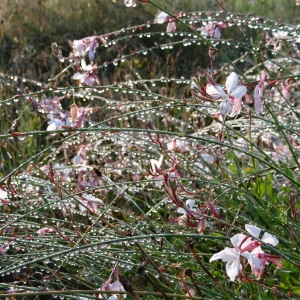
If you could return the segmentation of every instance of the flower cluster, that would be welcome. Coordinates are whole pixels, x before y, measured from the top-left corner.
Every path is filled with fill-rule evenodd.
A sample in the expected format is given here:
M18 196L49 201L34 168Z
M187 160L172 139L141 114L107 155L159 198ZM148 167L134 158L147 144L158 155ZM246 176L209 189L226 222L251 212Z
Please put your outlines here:
M245 228L251 235L238 234L234 235L230 240L233 246L233 248L226 247L225 249L215 254L211 257L210 262L220 259L224 262L226 262L226 271L231 281L234 281L237 275L241 280L243 277L241 272L243 269L243 265L241 262L241 258L244 257L248 262L251 267L252 273L259 279L262 277L265 267L268 262L274 263L277 267L282 268L281 263L277 259L279 256L267 254L264 252L260 246L262 242L263 243L268 245L275 246L279 243L278 239L266 232L263 235L260 242L258 239L262 229L252 225L246 224Z
M32 98L31 103L36 107L43 113L47 113L48 122L47 131L53 131L58 129L67 128L79 128L83 127L85 120L86 122L86 117L88 113L88 109L83 107L79 107L75 104L71 105L69 111L64 110L61 105L62 98L55 97L51 99L45 98L47 97L42 97L41 101L37 101Z
M62 53L56 44L52 44L52 52L57 56L60 61L68 61L73 62L74 68L77 72L73 75L73 79L78 81L79 84L84 84L90 86L94 85L95 83L99 85L100 83L97 74L98 66L94 62L96 49L99 47L99 42L104 45L106 44L105 38L101 35L99 36L93 36L84 38L79 40L69 41L69 44L72 50L68 57L63 57ZM86 57L87 55L90 62L88 65L86 62Z
M196 228L201 235L208 226L207 218L209 211L213 214L215 218L219 218L218 212L211 200L207 198L205 204L197 206L195 200L191 199L187 200L185 203L180 199L179 194L179 190L184 193L188 195L193 195L193 192L190 192L180 183L179 178L180 178L179 173L177 169L178 165L178 161L174 160L172 168L166 169L162 169L163 156L161 156L159 160L150 159L151 167L149 173L151 178L155 180L155 185L160 187L163 186L169 198L172 202L177 208L178 213L183 215L175 220L181 225L187 227L192 227Z
M207 37L211 37L216 39L220 39L221 37L221 29L226 28L227 26L227 24L223 22L217 22L219 23L211 22L207 22L209 23L203 22L203 26L195 30L200 31L201 35Z
M209 112L216 115L220 114L223 116L234 116L239 114L244 106L242 99L245 96L245 102L248 104L254 103L255 112L259 114L263 112L264 92L264 84L266 80L266 71L261 71L261 78L254 89L253 98L254 98L252 102L248 94L246 94L248 88L243 84L239 84L239 76L233 71L227 78L225 84L225 88L219 85L217 85L210 74L204 70L201 70L198 74L198 78L192 78L191 89L193 95L196 99L213 103L217 102L221 102L219 106L219 113L217 111L209 110ZM292 88L292 85L287 88L281 90L288 91ZM288 92L286 92L287 96Z

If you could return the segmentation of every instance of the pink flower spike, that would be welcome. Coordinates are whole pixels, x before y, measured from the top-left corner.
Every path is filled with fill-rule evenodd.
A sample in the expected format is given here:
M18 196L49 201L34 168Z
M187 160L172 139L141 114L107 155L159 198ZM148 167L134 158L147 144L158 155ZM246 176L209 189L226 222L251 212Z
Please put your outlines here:
M172 21L168 23L166 31L168 33L172 33L176 31L176 22L174 21Z
M197 230L199 234L203 234L204 230L208 227L207 219L208 218L204 217L200 219L198 224L197 226Z
M267 74L265 70L261 72L261 79L257 85L254 90L254 106L256 113L260 114L261 113L263 112L263 87L266 77Z
M219 214L217 209L212 201L208 198L206 198L206 201L211 211L214 216L214 217L219 218Z

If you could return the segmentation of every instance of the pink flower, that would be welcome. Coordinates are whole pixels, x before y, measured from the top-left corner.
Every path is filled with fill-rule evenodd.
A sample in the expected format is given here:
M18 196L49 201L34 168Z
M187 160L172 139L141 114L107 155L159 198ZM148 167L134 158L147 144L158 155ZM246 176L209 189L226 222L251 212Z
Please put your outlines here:
M254 275L259 279L262 277L264 270L265 267L268 262L269 261L273 263L278 267L280 268L284 267L282 265L276 258L280 258L279 256L267 254L262 250L260 246L259 246L251 252L252 258L253 256L257 259L253 260L252 259L248 261L251 267L251 270Z
M176 22L174 21L170 21L167 26L166 31L168 33L172 33L176 31Z
M116 281L112 283L111 284L112 279L110 278L102 285L101 290L104 291L110 291L121 292L125 292L125 290L123 286L120 281ZM117 294L112 294L108 299L106 295L104 295L107 300L118 300L119 298ZM124 295L124 299L126 296L127 295Z
M79 107L75 104L72 104L70 108L70 116L71 120L75 127L79 127L77 128L83 127L85 120L86 120L85 117L88 111L88 109L84 107Z
M177 212L184 215L177 219L179 224L180 225L188 227L196 227L198 231L201 235L208 226L207 217L204 210L200 207L195 206L195 200L186 200L186 204L182 203L182 206L177 209Z
M196 29L199 30L200 30L202 36L206 36L218 39L222 38L221 37L221 32L220 30L227 27L226 23L221 22L217 23L209 22L210 23L203 22L203 27Z
M288 34L290 33L283 31L278 31L276 32L272 32L273 37L277 40L287 39L291 37Z
M171 141L167 143L167 149L170 150L177 152L183 153L184 152L188 152L189 150L188 146L187 148L187 143L184 141L176 139L172 139Z
M292 95L291 91L295 84L294 83L290 83L289 85L288 79L287 81L281 83L280 85L280 89L283 96L286 100L290 100L290 99Z
M150 171L154 176L155 174L159 175L159 170L161 170L161 166L163 161L163 155L161 155L159 159L160 160L150 159L150 163L151 167L150 166Z
M154 23L158 24L162 24L166 22L168 22L168 24L166 30L167 33L171 33L176 31L176 22L174 18L170 16L166 13L162 11L156 15L154 19ZM175 17L179 18L181 15L181 13L180 13Z
M64 126L65 127L73 127L74 125L70 119L69 119L68 115L62 112L58 113L60 114L55 114L51 113L46 116L50 119L48 122L47 132L48 131L53 131L59 129L60 129Z
M96 213L99 206L103 206L104 204L102 200L90 194L84 194L79 198L78 196L78 199L80 203L79 207L80 211L85 212L88 210L88 211L92 213Z
M232 103L233 99L240 99L245 94L247 90L246 86L242 85L238 85L239 76L234 72L232 72L228 77L225 83L226 89L226 93L224 90L221 86L217 85L207 85L206 89L206 93L212 97L214 99L223 99L223 100L220 106L220 111L222 115L228 115L230 112L232 108Z
M5 190L0 187L0 199L2 200L6 199L8 194Z
M166 181L175 179L179 177L176 170L176 165L174 165L171 169L163 170L161 167L163 159L163 155L162 155L159 160L151 159L150 160L150 170L149 172L152 178L156 180L155 185L161 187L163 183L166 183Z
M43 111L46 112L57 112L62 111L62 107L60 101L62 100L57 97L55 97L51 99L49 99L44 96L42 96L40 102L33 100L32 101L32 102L38 109Z
M254 107L257 114L258 112L258 114L263 112L263 87L266 77L267 74L265 70L263 70L261 74L261 79L257 85L254 90Z
M64 122L63 122L59 119L54 117L53 114L48 114L47 116L50 120L49 119L48 124L47 131L53 131L61 128L64 124Z
M101 36L91 36L93 37L89 37L79 40L74 40L73 42L69 41L69 45L71 46L72 50L71 55L70 53L69 59L82 58L88 53L89 59L92 63L94 61L94 57L96 49L99 45L98 40L97 42L98 37L102 43L106 43L105 39Z
M96 74L97 69L98 69L97 65L91 65L90 63L88 66L83 58L81 61L81 67L80 67L78 72L73 75L73 79L78 80L80 85L81 84L83 83L89 86L93 86L95 82L96 83L99 84L99 80Z
M180 206L177 210L178 213L186 215L187 214L187 210L190 211L197 212L197 208L193 207L195 206L195 200L187 200L186 203L185 208L181 207Z
M43 237L48 233L53 233L54 231L54 229L52 228L44 227L40 229L37 231L38 236Z
M154 23L158 24L162 24L166 22L167 22L170 17L168 14L162 11L156 15L154 21Z

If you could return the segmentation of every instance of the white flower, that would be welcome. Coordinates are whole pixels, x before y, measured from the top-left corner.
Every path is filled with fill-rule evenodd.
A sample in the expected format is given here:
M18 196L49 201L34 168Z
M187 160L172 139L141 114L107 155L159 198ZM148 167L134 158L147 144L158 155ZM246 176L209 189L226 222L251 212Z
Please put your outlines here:
M242 269L242 265L240 261L241 256L246 258L248 262L251 267L252 273L259 278L262 276L264 268L268 260L274 263L279 267L283 266L275 259L276 257L264 253L260 246L261 242L254 240L249 236L242 234L235 234L230 240L234 248L227 247L223 250L215 254L211 257L210 262L220 259L224 262L226 262L226 271L231 281L234 281L236 277ZM279 242L275 237L270 234L265 232L260 241L270 245L276 246ZM257 227L252 225L246 224L245 229L250 233L253 238L258 238L261 232L261 229Z
M186 203L187 208L192 211L197 212L197 210L198 209L194 208L195 202L195 200L187 200ZM187 213L185 208L181 207L180 206L177 210L178 213L186 215Z
M83 194L81 198L79 197L77 198L79 203L79 208L81 212L86 212L87 210L87 209L91 212L92 212L96 213L97 211L98 206L103 206L104 204L102 200L90 194Z
M132 7L130 6L135 7L136 5L136 4L135 0L124 0L124 4L128 7Z
M220 106L220 110L221 114L226 115L228 115L232 107L232 103L231 100L236 98L237 99L241 98L245 94L247 90L246 86L240 85L238 85L239 76L234 72L232 72L228 77L225 83L226 89L226 93L224 90L221 86L217 85L208 85L206 88L206 93L213 97L215 99L223 99L223 100Z
M108 291L121 292L125 292L125 290L122 284L118 281L111 283L110 284L111 280L110 278L107 282L105 282L101 288L102 291ZM107 295L104 295L105 299L110 300L117 300L119 299L118 294L112 294L111 296L107 298ZM126 298L127 295L126 294L122 296L125 298Z
M227 247L223 250L215 254L211 257L210 262L221 258L223 262L226 262L226 271L231 281L234 281L236 277L242 269L242 266L240 262L240 255L250 260L255 260L255 258L249 251L245 251L242 249L251 249L255 246L251 246L253 242L252 239L243 234L237 234L230 239L230 240L234 248Z
M231 281L234 281L236 276L238 275L242 268L242 266L240 262L240 253L237 249L231 248L226 247L225 249L215 254L211 257L210 262L211 262L218 259L222 259L222 261L227 263L226 266L226 271Z
M278 40L281 39L288 39L289 37L288 33L289 34L290 33L283 31L278 31L276 32L272 32L273 37Z
M159 160L151 159L150 158L151 172L153 172L155 174L161 167L163 159L163 155L161 155Z
M95 81L97 84L99 80L98 79L96 75L97 67L96 65L90 65L92 64L87 65L84 58L81 61L81 70L78 72L74 74L72 78L75 80L78 80L80 84L85 83L85 84L90 86L94 85Z
M263 242L270 245L275 246L279 243L278 239L273 236L270 234L266 232L265 232L262 237L261 240ZM261 234L261 229L258 227L251 225L247 224L246 223L245 228L253 237L258 238L259 238L260 232Z
M0 199L6 199L8 194L6 191L1 188L0 189Z
M51 113L46 116L51 120L47 122L49 123L48 124L47 131L53 131L59 129L61 129L62 126L69 127L75 126L74 125L70 120L67 115L68 114L60 113L60 119L55 117L53 117L55 116Z
M161 24L165 23L168 20L169 16L168 14L162 11L156 15L154 21L154 23Z
M52 131L56 130L61 127L61 126L65 124L59 119L54 117L53 114L48 114L47 117L51 120L47 122L49 123L48 124L47 131Z

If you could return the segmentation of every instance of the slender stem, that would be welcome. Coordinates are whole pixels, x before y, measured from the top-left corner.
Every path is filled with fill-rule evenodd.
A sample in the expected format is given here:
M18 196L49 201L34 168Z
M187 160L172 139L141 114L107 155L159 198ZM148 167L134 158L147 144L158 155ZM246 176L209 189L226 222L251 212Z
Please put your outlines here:
M149 3L153 5L153 6L166 13L170 16L177 22L181 24L186 28L192 32L194 34L200 38L208 45L212 48L217 48L212 43L197 31L191 27L179 18L174 15L173 15L168 11L162 7L151 0L149 0ZM236 71L246 82L252 86L251 82L246 78L241 70L228 58L224 52L218 49L218 53L233 67Z

